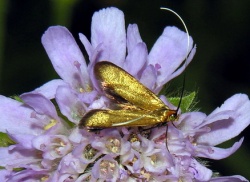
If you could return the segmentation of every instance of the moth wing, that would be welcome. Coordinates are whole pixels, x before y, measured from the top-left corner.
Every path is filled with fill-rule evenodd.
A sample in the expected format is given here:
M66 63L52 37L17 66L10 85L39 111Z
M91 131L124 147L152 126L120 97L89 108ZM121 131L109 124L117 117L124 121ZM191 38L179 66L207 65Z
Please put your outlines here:
M100 129L114 127L123 126L127 126L131 127L136 126L147 126L157 124L159 121L158 117L158 113L156 114L151 113L149 114L145 113L145 110L107 110L95 109L97 110L92 110L86 114L85 115L81 120L79 124L79 128L87 127L90 129Z
M102 85L103 89L108 96L109 97L124 102L128 102L133 105L142 109L153 111L154 110L162 108L168 108L155 94L143 85L131 75L121 68L117 66L110 62L104 61L96 63L94 70L97 79L101 82L101 87Z

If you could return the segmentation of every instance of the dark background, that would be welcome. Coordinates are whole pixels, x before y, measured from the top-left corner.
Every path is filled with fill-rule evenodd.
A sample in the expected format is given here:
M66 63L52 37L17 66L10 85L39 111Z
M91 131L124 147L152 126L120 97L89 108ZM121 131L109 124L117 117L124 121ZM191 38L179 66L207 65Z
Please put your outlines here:
M192 62L187 69L185 90L190 91L198 91L196 108L208 114L214 109L222 104L224 100L236 93L243 93L250 94L250 60L249 56L250 50L250 12L249 14L250 0L244 0L239 1L231 0L219 0L215 1L193 0L185 0L181 1L175 0L102 0L27 0L1 0L0 6L0 95L11 96L32 90L50 80L58 77L53 68L43 48L40 40L43 33L49 26L58 24L66 26L78 40L78 33L81 32L90 37L90 25L93 12L102 8L110 6L116 6L125 12L126 23L137 23L143 40L146 42L149 50L166 25L174 25L182 29L184 28L177 17L169 12L158 9L163 6L174 10L181 15L187 25L190 33L197 45L197 52ZM239 136L236 139L226 143L223 147L232 145L234 141L239 140L243 135L245 138L244 145L234 154L227 159L219 161L211 161L210 164L214 171L218 171L223 175L230 175L241 174L250 180L250 153L249 145L250 138L249 134L250 130L249 127ZM170 89L181 88L183 78L179 78L169 86Z

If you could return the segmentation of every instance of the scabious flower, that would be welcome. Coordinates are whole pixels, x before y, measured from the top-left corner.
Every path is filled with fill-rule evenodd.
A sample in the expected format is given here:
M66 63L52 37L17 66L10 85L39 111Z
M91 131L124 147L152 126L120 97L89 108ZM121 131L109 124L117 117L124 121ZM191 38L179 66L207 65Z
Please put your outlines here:
M181 73L192 59L195 53L191 36L187 52L187 37L185 33L174 27L166 27L149 53L145 44L141 38L136 24L129 25L126 33L123 13L115 8L107 8L95 13L92 18L91 37L91 42L83 34L79 35L88 55L89 61L88 66L83 56L73 37L65 27L58 26L50 27L42 37L42 42L49 57L56 71L61 78L51 81L29 93L25 93L20 96L21 101L0 96L0 132L7 134L13 142L9 145L0 147L0 164L3 168L0 172L0 181L102 181L194 181L247 181L243 176L214 177L213 172L199 159L222 159L228 157L238 149L244 140L242 139L226 150L215 146L236 136L250 124L250 102L247 96L243 94L237 94L226 100L224 104L215 110L208 116L201 112L188 112L181 114L176 124L168 123L167 135L165 126L142 131L135 127L129 128L123 127L103 129L97 132L90 132L85 129L79 129L78 124L85 113L92 109L109 108L112 104L103 94L94 75L93 67L97 62L105 60L112 62L119 66L131 74L148 88L157 94L167 82ZM160 97L169 107L173 107L164 96ZM185 57L187 62L182 66Z

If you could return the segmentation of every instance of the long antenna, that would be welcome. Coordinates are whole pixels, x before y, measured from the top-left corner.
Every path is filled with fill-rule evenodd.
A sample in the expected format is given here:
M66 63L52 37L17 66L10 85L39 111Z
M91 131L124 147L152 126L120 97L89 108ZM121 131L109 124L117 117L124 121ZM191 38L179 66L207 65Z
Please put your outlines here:
M189 52L190 39L189 32L186 25L184 21L178 13L177 13L173 10L168 8L162 7L160 9L169 11L178 17L179 19L182 23L186 32L187 36L187 53L185 59L185 67L187 63L187 59ZM185 80L186 72L184 71L183 87L181 92L180 101L178 105L176 110L177 112L177 114L180 108L182 99L184 94Z
M169 11L176 15L182 23L187 34L187 54L188 56L189 50L188 52L189 48L190 42L189 32L186 25L184 21L178 13L177 13L173 10L168 8L162 7L160 9ZM187 59L187 56L186 57L185 59Z

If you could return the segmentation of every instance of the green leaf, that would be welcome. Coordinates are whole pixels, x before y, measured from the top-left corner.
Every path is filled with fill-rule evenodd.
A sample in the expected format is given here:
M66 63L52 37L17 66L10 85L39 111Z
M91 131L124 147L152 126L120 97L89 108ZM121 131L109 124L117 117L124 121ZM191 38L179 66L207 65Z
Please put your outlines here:
M191 107L193 104L194 100L196 96L196 92L191 92L191 93L183 97L182 98L180 107L183 114L184 113L190 111ZM172 98L168 98L168 99L173 105L178 106L180 101L180 97L170 97Z
M0 147L7 147L14 144L16 143L11 139L10 138L8 135L8 134L0 132Z

